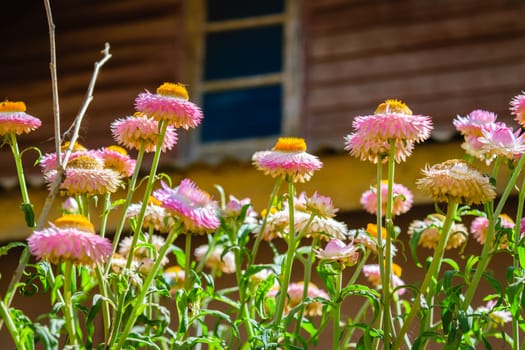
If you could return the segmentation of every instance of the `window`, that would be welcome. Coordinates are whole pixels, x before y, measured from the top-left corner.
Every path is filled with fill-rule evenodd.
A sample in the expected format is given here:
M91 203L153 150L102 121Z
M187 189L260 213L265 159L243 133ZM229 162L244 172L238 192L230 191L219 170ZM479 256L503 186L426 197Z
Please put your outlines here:
M186 4L189 51L188 61L191 65L189 72L193 78L189 87L192 100L203 108L204 116L202 125L192 133L190 145L182 154L186 161L198 160L213 161L228 157L248 159L255 151L270 147L279 135L295 135L299 111L300 85L298 81L300 68L297 0L188 0Z

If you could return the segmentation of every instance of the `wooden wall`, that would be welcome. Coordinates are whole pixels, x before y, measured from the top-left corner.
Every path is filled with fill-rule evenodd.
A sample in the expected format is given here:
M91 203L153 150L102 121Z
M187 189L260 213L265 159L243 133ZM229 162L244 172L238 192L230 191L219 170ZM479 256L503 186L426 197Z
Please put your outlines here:
M304 5L305 73L304 133L319 146L328 145L342 148L344 134L350 133L353 116L371 114L378 104L388 98L401 99L410 106L414 113L432 116L436 125L435 138L448 139L453 135L452 119L458 114L464 115L477 108L497 112L501 120L510 121L508 106L510 99L525 88L525 3L521 1L487 0L441 0L437 1L417 0L390 1L386 0L306 0Z
M56 31L60 108L63 132L67 129L80 109L93 71L94 62L102 58L101 52L108 41L112 57L103 67L95 88L94 98L82 127L80 142L89 147L98 147L114 144L109 127L113 120L133 113L134 98L145 89L153 91L164 81L178 81L184 79L183 30L180 0L119 0L115 1L93 0L55 0L51 2ZM35 132L19 138L22 147L35 144L47 151L54 149L51 86L49 69L50 55L47 21L43 1L10 1L4 5L0 30L3 40L3 45L0 55L0 99L21 100L25 101L30 114L37 116L43 121L43 126ZM14 166L8 146L4 146L0 151L0 163L2 167L2 175L15 176ZM39 169L31 169L32 156L27 154L27 172L39 174Z

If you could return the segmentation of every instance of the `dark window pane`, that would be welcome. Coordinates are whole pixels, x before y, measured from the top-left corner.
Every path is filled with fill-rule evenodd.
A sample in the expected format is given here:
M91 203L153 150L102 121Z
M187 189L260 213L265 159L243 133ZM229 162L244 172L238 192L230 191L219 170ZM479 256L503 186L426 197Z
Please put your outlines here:
M207 0L207 15L208 21L216 21L225 20L255 16L280 13L284 12L284 0Z
M204 79L207 80L230 78L251 75L278 72L282 71L283 27L280 25L276 26L272 26L233 31L217 32L208 33L206 40L206 54Z
M260 87L234 90L222 92L205 93L203 100L204 119L200 128L201 142L220 141L275 135L279 135L281 128L282 102L282 85Z

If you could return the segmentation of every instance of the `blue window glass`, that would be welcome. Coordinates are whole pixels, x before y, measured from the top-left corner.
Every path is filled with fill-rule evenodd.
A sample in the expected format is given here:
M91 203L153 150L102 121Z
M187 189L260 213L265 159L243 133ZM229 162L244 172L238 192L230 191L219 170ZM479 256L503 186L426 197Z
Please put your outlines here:
M274 26L270 26L231 31L217 32L211 32L206 35L206 55L204 71L204 79L208 80L232 78L252 75L279 72L282 70L283 32L283 25L278 25Z
M204 119L200 128L200 136L202 142L220 141L276 135L280 134L281 128L282 100L282 88L280 84L275 85L217 92L204 93L203 100Z
M207 15L208 21L216 21L233 19L264 15L280 13L284 12L284 0L207 0Z

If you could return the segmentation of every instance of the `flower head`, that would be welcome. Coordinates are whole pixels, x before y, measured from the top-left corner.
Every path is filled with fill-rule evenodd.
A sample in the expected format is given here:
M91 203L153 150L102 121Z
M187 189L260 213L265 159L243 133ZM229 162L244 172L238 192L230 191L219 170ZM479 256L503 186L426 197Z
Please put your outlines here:
M174 220L172 216L170 216L166 209L161 206L159 201L151 196L147 204L145 214L144 213L143 226L147 229L152 228L157 231L161 233L168 233L173 225L174 224ZM131 204L128 208L126 214L127 217L138 217L141 211L142 207L142 202L135 204Z
M125 118L115 120L111 125L113 137L118 143L130 149L140 150L143 146L145 152L155 152L158 141L159 130L158 125L158 121L145 115L139 113L135 116L129 116ZM172 149L177 142L177 135L173 126L168 126L165 135L162 146L162 151L165 152Z
M482 151L487 161L487 162L499 156L512 160L518 157L525 152L525 135L521 134L520 130L514 131L503 123L499 123L493 128L486 128L482 129L482 136L478 138L478 142L482 145Z
M332 218L337 214L338 209L334 207L332 200L330 197L322 195L316 192L310 197L307 196L305 192L302 192L296 200L295 205L296 209L299 209L316 215L323 218Z
M36 231L28 238L28 243L31 253L40 259L44 259L54 264L66 261L70 261L75 264L92 266L106 261L112 252L112 243L107 239L94 234L94 229L92 224L87 218L80 215L64 215L58 219L48 228Z
M399 215L405 213L410 210L413 203L413 196L410 190L403 185L394 183L392 188L393 194L393 215ZM376 214L377 210L377 187L373 186L362 194L360 201L366 211L372 214ZM385 179L381 184L381 193L382 213L383 217L386 213L388 196L388 183Z
M466 204L476 204L485 203L495 198L496 194L494 187L490 184L489 179L473 168L468 165L464 160L452 159L423 169L423 173L424 177L417 180L416 184L421 191L430 196L436 201L447 202L450 198L454 198Z
M171 266L166 268L163 274L164 279L167 281L170 286L170 292L173 293L178 290L184 288L185 275L185 271L179 266Z
M353 240L354 244L356 243L361 245L368 249L373 253L377 254L378 239L379 231L381 232L381 236L383 243L386 238L387 232L383 226L380 231L375 223L368 223L366 228L354 229L349 231L349 237ZM393 243L391 243L391 250L392 256L395 256L397 249Z
M473 111L464 117L458 116L453 120L453 124L458 132L465 136L471 136L478 137L482 135L482 129L496 123L497 116L495 113L483 110L478 109Z
M525 126L525 92L520 93L522 94L517 95L511 100L510 104L510 108L511 114L515 116L515 119L522 127Z
M415 220L410 223L408 230L408 235L412 237L416 235L420 236L417 244L430 249L435 249L439 242L443 229L445 218L443 215L435 213L429 215L423 220ZM449 239L446 244L446 250L457 248L464 244L468 235L467 227L460 223L453 223L450 229Z
M345 137L345 150L349 151L351 155L363 161L369 161L375 164L387 161L390 147L389 141L373 137L363 132L357 132L346 136ZM394 159L397 164L406 160L406 158L411 155L414 147L414 142L406 142L403 140L391 140L394 144Z
M339 261L342 265L349 266L355 265L359 256L359 252L358 248L352 243L347 245L342 241L338 239L333 239L328 242L323 250L316 250L316 256L322 260L326 260Z
M158 254L163 246L165 245L165 241L163 237L156 235L143 234L145 235L138 238L136 247L133 252L133 260L138 268L139 272L146 273L150 271L158 257ZM123 257L127 260L129 256L133 237L128 236L123 238L119 244L119 255ZM161 265L165 265L170 261L165 255L161 260Z
M135 106L137 110L153 117L158 120L167 120L169 124L177 128L182 128L186 129L198 127L203 117L201 109L196 105L188 100L189 98L186 87L182 84L164 83L157 89L157 93L153 94L149 92L139 94L135 101Z
M0 135L5 135L11 133L18 135L32 131L40 127L41 125L41 120L26 113L26 106L24 102L13 102L5 100L6 101L0 102Z
M177 218L183 223L186 230L193 233L202 234L213 232L219 227L220 222L217 216L218 209L217 203L210 198L209 194L201 190L190 179L183 179L179 185L173 189L162 181L162 188L153 192L153 195L169 213Z
M380 270L380 266L377 264L367 264L369 265L364 265L362 270L364 275L367 279L374 287L381 288L382 284ZM400 279L401 273L401 267L393 262L391 271L393 272L392 278L391 280L393 288L396 288L405 284L401 278ZM397 294L400 295L404 294L405 290L404 287L396 290Z
M304 139L300 138L286 137L288 138L279 138L272 150L266 151L260 151L255 153L252 158L253 163L257 169L272 177L287 176L294 182L304 182L309 181L315 171L319 170L322 166L322 162L316 157L306 152L306 144Z
M477 312L486 314L492 322L492 326L496 328L502 327L506 323L512 321L512 315L510 311L506 311L503 307L497 307L497 300L493 299L487 302L485 306L481 306L476 309Z
M213 270L217 270L227 274L230 274L235 272L237 268L235 264L235 257L233 252L229 251L225 253L223 247L216 247L209 253L209 245L201 245L195 249L194 253L197 260L198 261L205 259L205 266Z
M290 283L288 287L287 293L289 297L285 306L285 313L288 313L292 309L305 301L303 298L304 282L298 282L294 283ZM310 317L322 315L322 303L314 300L307 303L305 307L305 315ZM307 289L307 297L312 299L316 298L329 299L328 294L324 291L316 286L314 283L310 282ZM276 286L268 292L268 297L275 297L279 291L279 287Z
M479 216L474 219L471 224L470 230L476 240L482 245L486 244L486 238L488 230L489 222L488 218L483 216ZM508 239L507 235L503 230L510 230L514 228L515 224L513 220L509 216L505 214L501 214L498 219L498 223L496 226L496 230L500 230L503 234L499 239L499 248L506 248L508 243Z
M130 158L126 150L118 146L111 146L100 149L100 155L104 162L104 167L114 170L119 173L123 177L130 177L133 173L135 169L136 162L134 159Z

